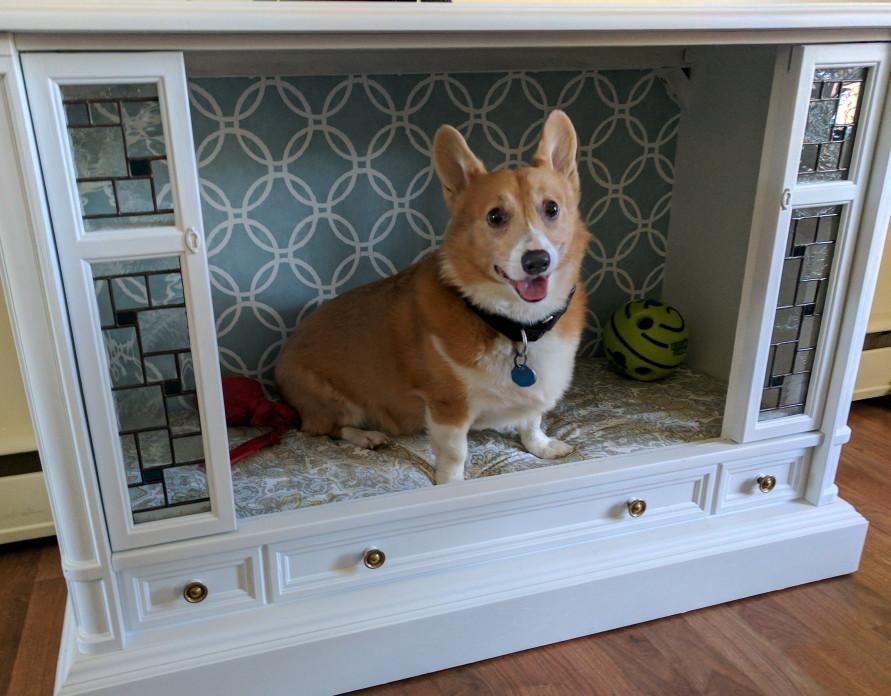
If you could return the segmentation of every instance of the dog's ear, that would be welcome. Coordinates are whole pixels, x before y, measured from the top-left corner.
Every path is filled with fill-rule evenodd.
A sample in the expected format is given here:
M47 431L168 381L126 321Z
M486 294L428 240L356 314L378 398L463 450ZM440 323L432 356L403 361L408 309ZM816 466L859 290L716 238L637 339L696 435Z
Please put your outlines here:
M570 180L576 190L579 190L579 178L576 161L577 147L577 138L575 130L569 117L562 110L555 110L549 114L544 126L541 142L533 159L533 165L539 167L546 166Z
M485 174L486 170L481 162L472 152L461 134L453 127L445 125L437 130L433 143L433 163L443 188L444 195L447 205L451 206L455 198L465 190L474 176Z

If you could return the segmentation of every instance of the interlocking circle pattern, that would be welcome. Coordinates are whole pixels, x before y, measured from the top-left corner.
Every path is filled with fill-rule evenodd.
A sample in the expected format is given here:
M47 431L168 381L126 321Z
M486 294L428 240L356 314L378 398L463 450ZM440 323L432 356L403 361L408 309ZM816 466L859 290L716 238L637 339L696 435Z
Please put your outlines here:
M593 234L583 272L590 299L583 353L597 352L604 320L624 301L658 294L663 273L673 177L673 165L679 110L653 71L623 70L598 72L532 72L279 78L209 78L190 81L190 97L221 359L224 373L256 377L269 389L274 361L291 330L314 308L344 291L392 274L434 249L440 243L448 217L430 160L431 139L440 124L455 125L489 168L520 165L532 159L546 114L557 107L567 111L579 133L584 218Z

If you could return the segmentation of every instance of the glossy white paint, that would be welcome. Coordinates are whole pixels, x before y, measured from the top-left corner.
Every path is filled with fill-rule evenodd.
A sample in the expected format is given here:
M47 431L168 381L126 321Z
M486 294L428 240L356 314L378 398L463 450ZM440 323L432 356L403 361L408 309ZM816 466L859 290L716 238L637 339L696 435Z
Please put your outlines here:
M60 694L188 696L197 692L236 694L255 692L260 683L267 694L329 694L342 692L591 633L855 571L867 523L843 500L824 506L791 503L680 524L655 526L643 531L582 543L561 544L558 540L537 552L505 554L495 561L383 582L348 593L326 593L207 621L181 625L167 632L147 632L132 638L127 651L80 660L71 649L71 618L69 614L59 670Z
M813 470L807 485L806 498L814 504L824 504L836 498L837 490L834 480L842 445L847 441L850 431L846 424L864 338L882 256L882 247L891 216L891 89L886 94L882 112L877 112L879 130L868 180L863 182L865 189L858 238L853 250L846 294L838 310L843 318L839 330L833 364L826 368L829 380L821 430L824 434L823 442L815 451Z
M264 601L262 557L257 549L190 559L187 563L160 564L121 573L121 589L126 611L127 628L132 631L156 628L164 629L177 624L194 622L196 618L207 618L262 605ZM191 582L200 582L208 588L207 598L198 604L185 601L183 588Z
M757 195L739 318L724 433L740 442L820 429L832 362L837 354L836 336L842 322L857 323L859 312L843 312L852 254L859 239L872 240L876 220L871 216L861 219L861 209L869 173L865 165L872 158L886 93L891 52L890 44L868 44L853 46L813 46L794 49L787 63L778 59L772 92L779 96L772 105L763 149L760 182ZM758 414L774 319L784 252L792 211L798 207L837 204L844 206L822 325L804 414L760 422ZM815 67L838 66L867 66L870 70L861 106L860 121L849 180L820 184L797 183L798 167ZM857 297L861 313L864 309L861 297Z
M633 481L647 477L686 476L685 471L759 457L778 456L787 449L812 448L822 440L818 433L808 433L781 439L740 445L718 440L571 464L357 500L241 520L237 532L117 553L113 560L116 571L152 565L269 544L327 545L354 538L361 549L387 534L430 529L438 532L429 539L427 548L434 552L475 541L494 544L498 539L539 532L571 524L590 524L597 516L582 501L597 494L601 487L633 487ZM616 519L623 519L615 509Z
M77 360L112 545L119 550L234 529L235 520L227 440L207 262L202 244L203 232L196 167L182 55L177 53L113 54L58 54L27 54L23 64L46 188L77 351ZM195 370L211 511L138 524L132 518L111 384L101 331L90 262L174 256L180 257ZM84 231L60 88L65 85L157 83L166 143L176 227L125 228L96 231ZM198 246L189 247L190 230L197 234Z
M794 500L802 497L807 479L811 454L811 450L797 449L787 452L779 453L722 464L713 508L716 513L722 513L776 504L783 501ZM774 489L763 493L758 486L758 479L764 476L772 476L777 480Z
M891 37L891 9L884 3L626 4L533 7L492 14L494 7L257 3L249 14L241 4L196 2L152 6L95 7L93 16L51 3L20 4L0 20L38 31L78 31L227 30L247 32L300 21L300 38L282 34L272 40L320 50L333 43L358 51L427 40L420 32L438 18L436 46L466 44L470 20L479 20L473 60L485 66L484 45L577 45L589 40L575 30L630 29L611 34L614 44L678 45L695 30L748 29L733 35L712 33L714 46L683 58L695 71L687 88L677 73L689 124L679 139L676 200L665 287L702 306L704 335L724 352L717 357L693 356L696 367L730 377L726 438L242 520L236 529L197 537L189 526L112 555L106 535L122 534L112 513L106 530L80 399L61 283L14 48L7 42L0 58L14 138L1 139L0 175L23 186L0 187L0 201L22 211L11 226L0 225L3 271L34 411L71 592L57 680L62 694L239 693L256 690L258 673L269 693L329 693L348 690L856 570L867 522L837 497L833 481L839 452L850 433L844 423L891 201L891 125L880 109L886 73L877 80L853 180L839 185L794 188L794 204L859 200L840 243L832 301L837 317L818 370L820 381L806 416L776 429L758 429L751 401L763 377L764 330L773 318L778 268L775 249L787 232L777 209L801 131L801 91L815 62L868 60L887 71L887 47L760 48L748 63L729 60L720 43L774 41L754 28L800 31L798 44L827 37L806 27L824 27L849 40L858 24ZM252 46L244 37L201 35L189 44L175 36L146 33L132 45L233 52ZM95 62L92 78L158 73L157 55L132 53L125 63ZM32 47L109 48L127 38L44 35L22 38ZM109 237L116 248L146 254L181 243L180 225L149 243ZM52 206L72 183L53 179L45 157L63 157L57 119L55 141L42 142L47 192ZM172 143L181 191L195 186L188 160L191 142ZM187 605L178 595L191 580L205 581L211 592L205 604ZM758 140L754 148L733 140L721 151L720 131L736 124ZM388 561L378 571L363 567L360 557L371 546L385 550ZM734 238L722 244L702 218L736 215L722 232ZM46 132L46 96L29 94L36 127ZM741 181L717 169L722 154L739 157ZM763 473L777 476L777 488L764 495L752 483ZM647 499L648 511L636 520L626 514L630 498ZM99 56L87 53L66 57L74 74ZM739 117L740 102L761 95L750 121ZM716 254L730 247L735 265L714 269ZM347 33L370 14L362 30L393 31L373 37ZM722 302L739 308L737 323L719 314ZM715 93L732 76L742 95ZM714 302L696 297L725 279ZM182 69L170 67L169 79L182 82ZM712 186L713 197L696 199L704 185ZM757 82L772 76L772 96ZM533 22L543 35L522 33Z
M771 80L774 65L788 55L788 47L714 47L689 49L685 54L691 74L682 84L686 103L681 109L668 240L669 251L665 264L662 299L680 309L688 325L691 338L687 360L691 366L727 382L735 346L745 345L744 322L755 320L740 308L748 246L770 232L753 223L753 199L759 184L763 142L770 134ZM725 436L742 439L727 427L736 420L734 400L729 398L725 418Z
M808 0L728 0L721 2L678 0L669 4L655 0L605 2L594 0L548 2L459 0L451 4L392 4L376 6L361 2L315 2L310 5L285 2L254 3L247 0L156 0L150 5L128 2L115 5L99 0L3 0L3 28L8 31L167 32L299 32L312 33L499 32L583 31L620 32L714 30L754 30L887 27L891 4L883 1L823 2Z
M70 606L79 623L72 633L81 654L90 654L122 648L123 636L117 582L111 567L111 555L73 357L71 338L43 187L18 57L9 36L0 36L0 164L0 207L4 211L0 227L0 276L3 282L15 341L56 526L63 571L68 582Z

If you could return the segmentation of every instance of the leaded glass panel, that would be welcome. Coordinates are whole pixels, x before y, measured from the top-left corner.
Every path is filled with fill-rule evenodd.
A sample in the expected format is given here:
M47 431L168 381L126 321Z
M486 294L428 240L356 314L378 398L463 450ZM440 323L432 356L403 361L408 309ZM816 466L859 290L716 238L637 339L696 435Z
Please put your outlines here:
M776 311L760 407L759 420L768 420L804 412L834 254L842 205L793 209L787 238Z
M196 389L179 257L92 263L93 280L106 352L132 514L136 523L210 510L200 419L196 399Z
M851 162L863 89L868 70L860 67L842 68L818 68L814 74L799 166L798 182L803 183L842 180L847 179Z
M165 137L157 86L151 83L115 85L67 85L61 87L69 140L72 150L84 229L88 231L113 228L139 227L174 224L174 211L171 196Z

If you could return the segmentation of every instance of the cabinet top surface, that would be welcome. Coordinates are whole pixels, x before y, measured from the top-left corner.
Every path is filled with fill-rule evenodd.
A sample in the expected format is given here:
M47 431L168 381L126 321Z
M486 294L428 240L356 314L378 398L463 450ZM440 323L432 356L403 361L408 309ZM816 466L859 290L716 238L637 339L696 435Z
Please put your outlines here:
M883 0L838 1L834 0L709 0L562 0L555 2L528 0L453 0L449 2L334 2L230 0L120 0L114 4L104 0L0 0L0 31L23 32L160 32L301 33L504 32L649 32L811 30L867 29L878 30L891 28L891 2Z

